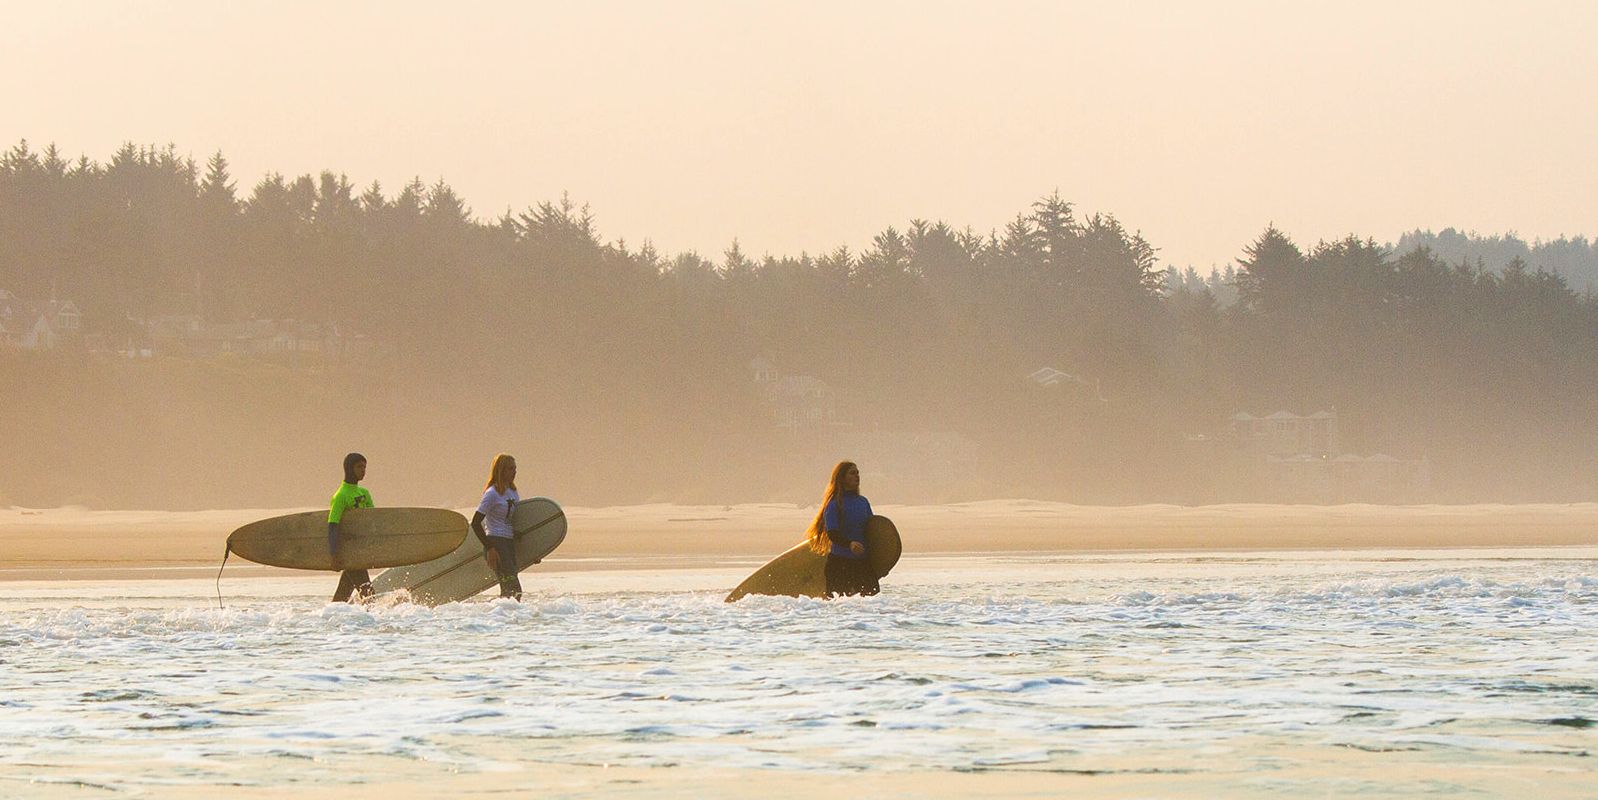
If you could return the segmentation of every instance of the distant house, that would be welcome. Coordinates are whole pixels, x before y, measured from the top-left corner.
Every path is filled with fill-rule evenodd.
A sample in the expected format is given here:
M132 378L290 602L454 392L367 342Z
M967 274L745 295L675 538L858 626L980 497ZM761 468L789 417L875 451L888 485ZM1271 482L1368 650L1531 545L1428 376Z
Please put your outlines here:
M1229 434L1242 449L1256 456L1283 456L1303 454L1327 455L1339 452L1337 417L1335 411L1322 410L1304 417L1281 410L1265 417L1256 417L1247 413L1234 414L1229 421Z
M1264 487L1271 499L1289 502L1412 502L1430 491L1430 465L1427 459L1401 459L1378 453L1365 458L1350 452L1328 457L1303 454L1284 457L1267 455L1262 474Z
M53 350L67 340L73 340L83 333L83 313L72 300L52 300L41 307L27 303L7 289L0 289L0 345L28 350Z
M0 346L17 346L18 320L21 310L21 303L15 295L4 289L0 289Z
M199 315L188 314L186 315L168 315L151 317L144 320L144 325L146 329L152 336L167 339L174 339L198 333L203 326L203 320Z
M763 395L776 427L794 431L798 431L839 425L836 396L831 387L820 379L807 375L784 375L766 359L757 357L748 363L754 382Z
M1416 502L1430 496L1430 463L1424 456L1407 460L1380 453L1368 457L1346 451L1336 410L1322 410L1304 416L1280 410L1263 417L1241 412L1229 417L1221 433L1186 435L1182 451L1188 474L1186 482L1193 503L1243 499L1274 502L1332 503L1353 502Z
M1265 490L1269 499L1286 502L1325 502L1331 500L1333 487L1327 457L1300 453L1288 456L1267 455L1260 466Z
M793 375L779 379L772 390L771 401L777 426L794 430L835 424L837 420L837 405L835 396L830 386L818 379L807 375Z
M293 320L265 320L204 326L186 337L190 352L202 356L230 355L279 356L310 354L335 356L342 353L341 338L336 325Z
M51 328L59 335L76 335L82 331L82 313L72 300L60 301L52 299L41 313L47 320Z
M157 351L150 334L133 319L125 317L121 322L112 328L106 335L107 350L127 358L152 358Z
M15 345L19 320L23 310L20 300L14 294L0 287L0 344Z
M1361 459L1349 453L1334 459L1332 464L1334 489L1344 497L1378 500L1396 500L1407 499L1430 490L1430 464L1428 459L1400 459L1380 452Z
M349 340L337 325L289 319L259 319L233 323L207 324L197 315L175 315L149 318L144 324L152 346L157 352L201 358L228 356L294 356L305 354L326 358L340 358L346 353ZM356 344L364 344L364 337L356 337Z
M33 350L47 350L54 349L59 341L59 337L44 315L37 312L30 312L24 316L25 321L19 332L18 345L24 349Z
M27 305L9 291L0 290L0 340L11 346L32 350L50 350L82 334L82 314L74 302L53 299L41 309Z
M1043 367L1028 375L1028 379L1040 386L1050 387L1059 385L1063 382L1076 381L1076 377L1051 367Z
M756 384L765 385L775 384L780 375L775 366L762 357L756 357L749 362L749 368L753 373L753 379Z
M1102 394L1100 382L1096 380L1091 381L1081 376L1067 373L1047 365L1027 375L1025 380L1038 387L1063 392L1082 400L1096 400L1102 403L1107 401Z

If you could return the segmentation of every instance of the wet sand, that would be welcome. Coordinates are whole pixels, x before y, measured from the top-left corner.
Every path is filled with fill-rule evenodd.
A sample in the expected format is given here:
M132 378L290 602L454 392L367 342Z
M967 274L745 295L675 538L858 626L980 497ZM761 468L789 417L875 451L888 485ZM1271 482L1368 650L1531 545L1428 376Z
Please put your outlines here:
M1466 766L1416 752L1368 752L1345 748L1302 748L1261 740L1281 768L1265 772L1243 770L1222 761L1187 759L1111 773L1038 770L1021 764L969 771L911 770L860 773L774 770L622 767L599 764L506 764L503 772L461 773L444 766L390 760L394 778L348 783L311 766L294 783L279 785L159 785L157 795L173 799L217 797L315 800L356 797L406 798L535 796L547 798L590 797L653 799L677 797L827 797L860 796L898 799L988 797L1015 798L1080 797L1107 798L1198 797L1273 798L1297 791L1309 796L1411 797L1424 794L1436 796L1538 797L1547 800L1588 797L1592 772L1569 768L1568 759L1536 757ZM153 766L100 762L46 776L36 769L30 782L16 783L0 778L0 793L42 798L87 798L125 796L124 791L100 779ZM1128 753L1128 766L1140 761L1140 754Z
M1598 503L1558 505L1344 506L1243 505L1094 507L1031 501L1007 500L932 506L878 506L877 511L894 519L904 538L906 553L1070 552L1373 549L1582 546L1598 544ZM126 579L160 577L199 577L215 572L229 532L255 519L307 509L253 509L179 512L0 509L0 580ZM631 557L648 569L764 560L797 542L815 510L791 505L760 504L729 506L656 505L566 509L571 530L564 546L541 567L546 571L626 568ZM256 575L305 573L240 565Z

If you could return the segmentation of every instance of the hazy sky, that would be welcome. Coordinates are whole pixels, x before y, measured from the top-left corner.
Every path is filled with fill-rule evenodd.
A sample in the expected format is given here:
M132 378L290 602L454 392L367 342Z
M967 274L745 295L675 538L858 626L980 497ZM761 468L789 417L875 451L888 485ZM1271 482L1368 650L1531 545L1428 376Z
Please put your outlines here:
M561 195L591 204L603 236L716 256L737 236L752 255L864 247L879 230L918 217L992 229L1055 188L1085 211L1109 211L1146 235L1167 262L1203 266L1231 260L1270 221L1303 243L1353 232L1387 240L1412 227L1455 227L1536 237L1598 233L1598 3L1590 2L843 2L266 2L208 2L5 2L0 30L0 144L56 142L65 152L105 161L120 142L170 143L199 160L221 148L245 192L269 169L292 175L334 168L362 186L378 179L390 193L411 176L447 181L485 218Z

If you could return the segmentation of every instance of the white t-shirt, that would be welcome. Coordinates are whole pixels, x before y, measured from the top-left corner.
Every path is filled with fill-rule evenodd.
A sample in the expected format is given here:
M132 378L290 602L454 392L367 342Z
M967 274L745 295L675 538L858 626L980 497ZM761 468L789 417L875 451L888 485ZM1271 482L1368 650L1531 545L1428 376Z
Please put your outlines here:
M509 489L505 495L501 495L492 485L486 491L477 510L485 516L485 530L487 535L502 538L514 538L514 532L509 519L513 506L520 498L516 489Z

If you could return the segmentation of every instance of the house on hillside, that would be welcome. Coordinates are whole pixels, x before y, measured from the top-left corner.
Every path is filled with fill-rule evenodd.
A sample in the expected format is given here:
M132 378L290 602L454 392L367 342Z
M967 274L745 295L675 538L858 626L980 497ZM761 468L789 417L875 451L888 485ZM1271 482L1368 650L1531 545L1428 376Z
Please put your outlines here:
M297 357L303 355L332 359L342 358L353 345L364 345L365 337L347 337L338 325L290 319L259 319L230 323L206 323L198 315L171 315L150 318L144 324L152 348L159 353L209 359L226 356L279 357Z
M113 318L98 326L94 333L85 335L84 341L86 351L129 358L152 358L155 352L148 329L145 324L125 315L119 319Z
M1335 503L1350 502L1414 502L1429 496L1431 467L1427 458L1402 459L1381 453L1365 456L1345 451L1335 410L1321 410L1306 416L1280 411L1262 417L1243 412L1231 416L1220 435L1187 435L1184 450L1188 463L1188 484L1199 500L1246 499L1275 502Z
M774 384L770 398L773 414L778 427L798 431L803 429L833 425L837 423L837 403L832 388L819 379L806 375L783 376Z
M41 308L24 303L13 293L0 288L0 344L31 350L51 350L82 335L82 313L73 301L52 300Z
M1050 366L1045 366L1027 375L1025 381L1036 388L1059 393L1063 396L1071 396L1081 400L1095 400L1101 403L1108 402L1102 393L1102 387L1098 380L1091 381L1081 376L1067 373Z
M749 368L753 373L753 379L756 384L764 387L774 385L781 376L776 367L764 358L756 357L750 361Z
M796 432L833 427L845 424L838 420L838 405L835 393L827 383L811 375L784 375L766 359L757 357L748 363L753 380L763 397L776 427Z
M1040 386L1047 387L1057 386L1064 382L1075 381L1076 377L1051 367L1043 367L1028 375L1028 379Z
M336 325L288 319L282 320L261 319L243 322L203 326L186 337L189 353L200 356L237 355L260 356L292 356L302 354L335 357L342 354L342 339Z
M0 346L9 346L13 347L17 345L18 328L22 309L21 301L13 294L6 289L0 288Z
M1321 410L1305 416L1279 411L1265 417L1256 417L1247 413L1234 414L1229 421L1229 434L1244 451L1257 456L1281 456L1302 454L1325 455L1339 452L1337 419L1335 411Z
M151 316L144 321L144 328L153 339L169 342L196 334L205 326L205 321L201 321L200 315L166 315L164 316Z
M4 288L0 288L0 325L6 325L10 327L22 310L22 303L17 296Z
M75 336L82 333L82 313L73 301L69 300L63 301L52 299L41 312L48 322L51 328L60 336Z
M29 312L24 317L24 322L19 331L17 342L19 347L29 350L50 350L56 348L60 338L50 326L47 319L41 314L37 312Z

